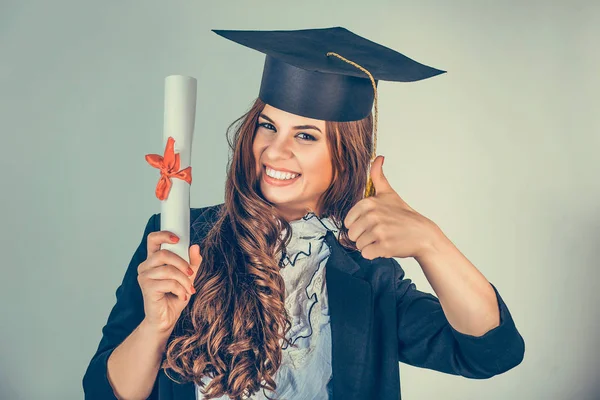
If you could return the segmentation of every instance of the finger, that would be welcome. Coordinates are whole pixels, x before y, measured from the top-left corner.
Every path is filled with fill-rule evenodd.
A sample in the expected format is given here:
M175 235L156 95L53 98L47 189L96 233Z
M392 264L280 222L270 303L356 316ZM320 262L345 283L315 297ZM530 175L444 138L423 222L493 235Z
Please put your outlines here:
M195 244L191 246L189 250L190 266L193 271L193 273L191 277L192 281L193 281L197 273L202 262L202 257L200 253L200 248L198 244Z
M159 266L161 267L153 268L148 270L142 274L144 278L156 280L174 280L180 283L186 290L190 296L195 292L190 281L189 276L185 274L177 268L172 265Z
M381 254L383 254L383 249L381 243L377 242L373 242L361 249L361 256L367 259L372 260L376 258L381 257Z
M349 210L344 219L343 223L346 228L350 228L354 223L371 209L372 209L372 206L370 198L366 198L359 201Z
M150 279L147 286L150 294L150 300L156 301L161 299L167 293L171 293L178 297L182 301L187 301L190 297L187 291L178 281L169 279L163 280L158 280Z
M368 209L360 218L354 221L348 231L348 236L352 241L357 242L361 236L370 231L374 227L375 223L371 215L369 215L370 211Z
M155 231L157 232L152 232L148 235L147 240L147 257L154 253L160 250L160 246L164 243L177 243L179 240L178 236L173 233L169 231Z
M364 231L358 238L355 242L356 243L356 247L361 250L361 252L368 246L376 242L378 239L377 235L371 230L367 231Z
M162 249L157 251L151 255L150 255L148 259L141 264L138 269L138 273L142 273L150 269L162 266L166 264L175 266L186 275L190 276L189 264L182 258L178 255L171 251L166 249Z

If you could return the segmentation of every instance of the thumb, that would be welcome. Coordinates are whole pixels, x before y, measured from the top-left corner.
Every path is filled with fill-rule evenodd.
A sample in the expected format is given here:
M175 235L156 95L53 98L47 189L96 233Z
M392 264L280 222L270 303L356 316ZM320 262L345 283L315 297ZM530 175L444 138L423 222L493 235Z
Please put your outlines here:
M189 252L190 266L194 272L194 277L197 272L202 261L202 257L200 254L200 248L198 244L194 244L189 248Z
M384 159L384 156L378 156L373 162L371 169L371 177L376 193L381 193L393 191L393 190L387 179L384 175L382 167Z

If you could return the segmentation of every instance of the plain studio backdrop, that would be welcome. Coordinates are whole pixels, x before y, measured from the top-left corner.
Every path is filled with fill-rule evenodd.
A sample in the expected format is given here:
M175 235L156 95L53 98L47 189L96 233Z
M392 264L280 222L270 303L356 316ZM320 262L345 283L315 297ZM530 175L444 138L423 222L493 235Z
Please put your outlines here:
M164 77L174 74L192 75L198 79L197 117L192 152L192 208L222 203L228 154L225 128L245 112L258 94L265 55L217 36L210 29L301 29L340 26L449 73L416 83L380 82L378 154L386 155L384 171L394 189L416 210L434 221L502 294L527 345L524 361L511 371L487 380L473 380L401 364L402 399L596 399L600 394L599 322L600 174L599 71L600 7L597 2L371 1L143 1L105 2L3 0L0 4L0 82L2 253L0 355L0 399L82 399L82 376L98 344L118 287L149 217L161 209L154 192L160 174L143 159L148 152L162 154ZM398 259L420 290L433 292L415 259Z

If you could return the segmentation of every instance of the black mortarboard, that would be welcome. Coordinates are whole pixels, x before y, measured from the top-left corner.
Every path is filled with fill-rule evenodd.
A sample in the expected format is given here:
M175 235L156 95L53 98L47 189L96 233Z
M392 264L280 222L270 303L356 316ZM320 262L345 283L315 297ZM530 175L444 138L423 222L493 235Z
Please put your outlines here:
M259 96L262 101L276 108L298 115L310 118L332 121L350 121L359 120L367 116L375 103L375 120L374 129L376 142L377 104L377 84L379 80L407 82L422 80L446 72L419 63L396 51L359 36L342 27L315 29L263 31L251 30L212 30L217 34L235 42L266 54L265 62Z
M356 67L334 56L328 56L327 52L333 52L361 66L370 72L376 83L381 80L407 82L425 79L445 72L419 63L393 50L359 36L342 27L317 29L266 31L212 30L217 34L245 46L266 54L265 62L259 96L263 101L272 106L294 114L316 119L334 121L353 121L366 117L373 108L374 91L368 75Z

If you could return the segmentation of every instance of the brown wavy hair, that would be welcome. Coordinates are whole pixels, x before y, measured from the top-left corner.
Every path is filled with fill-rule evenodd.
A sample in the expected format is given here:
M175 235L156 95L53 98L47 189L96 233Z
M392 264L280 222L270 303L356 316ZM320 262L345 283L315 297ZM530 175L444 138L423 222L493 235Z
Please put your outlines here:
M285 287L275 255L289 242L291 235L290 225L278 212L277 208L262 195L252 146L258 123L258 117L266 104L257 98L248 112L233 122L227 130L227 140L233 156L228 165L224 205L200 245L203 262L194 283L197 292L183 312L178 322L182 324L182 334L173 337L168 346L161 368L171 368L187 382L193 381L199 385L206 400L226 394L233 399L245 398L264 388L275 392L276 384L273 378L282 361L282 343L292 344L285 337L292 324L284 306ZM356 250L355 243L348 238L343 219L351 207L363 198L372 148L372 113L362 120L349 122L326 122L326 136L332 160L333 178L329 187L319 198L317 210L311 210L321 218L330 216L340 230L339 243L347 249ZM204 375L212 379L205 387L201 380ZM280 241L281 227L286 229L285 237ZM228 137L232 129L235 133L233 140Z

